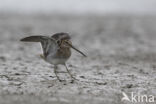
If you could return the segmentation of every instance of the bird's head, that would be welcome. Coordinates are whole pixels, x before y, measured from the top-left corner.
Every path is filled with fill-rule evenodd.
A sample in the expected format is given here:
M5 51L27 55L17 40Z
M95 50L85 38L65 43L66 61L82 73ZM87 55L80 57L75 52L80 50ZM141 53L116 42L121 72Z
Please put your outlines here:
M52 38L54 38L57 42L57 44L61 47L71 48L75 50L81 54L86 57L86 55L72 45L71 38L68 33L57 33L53 35Z
M62 47L66 47L70 48L68 44L72 44L70 40L72 38L67 34L69 33L57 33L53 35L52 38L54 38L59 46Z

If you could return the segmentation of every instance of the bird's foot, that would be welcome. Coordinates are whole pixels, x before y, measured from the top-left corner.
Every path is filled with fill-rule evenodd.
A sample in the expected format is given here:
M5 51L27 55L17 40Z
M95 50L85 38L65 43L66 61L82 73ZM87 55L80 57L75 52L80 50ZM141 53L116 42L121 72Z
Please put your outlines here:
M79 81L79 80L72 76L71 75L72 81L71 79L71 83L74 83L74 81Z
M65 80L59 79L57 80L60 82L65 82Z
M59 82L63 82L65 80L61 80L57 75L56 77Z

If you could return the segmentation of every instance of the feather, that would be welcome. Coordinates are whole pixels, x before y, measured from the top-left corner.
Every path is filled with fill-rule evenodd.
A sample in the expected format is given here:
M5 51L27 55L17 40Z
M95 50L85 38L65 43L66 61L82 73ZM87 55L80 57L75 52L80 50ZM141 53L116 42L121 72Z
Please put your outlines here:
M49 53L50 52L54 52L54 49L55 51L57 47L58 49L58 45L55 40L55 39L45 36L28 36L30 37L26 37L20 40L20 41L27 42L40 42L42 46L43 51L45 58Z

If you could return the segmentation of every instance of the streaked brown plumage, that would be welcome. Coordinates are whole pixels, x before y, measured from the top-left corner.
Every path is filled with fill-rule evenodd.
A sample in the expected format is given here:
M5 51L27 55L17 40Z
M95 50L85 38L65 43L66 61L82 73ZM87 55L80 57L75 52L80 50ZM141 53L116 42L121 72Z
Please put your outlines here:
M86 57L86 55L77 49L73 46L71 41L69 40L71 39L69 35L66 33L57 33L51 36L52 37L42 36L31 36L21 39L21 41L28 42L40 42L42 46L43 51L43 55L40 56L46 61L49 62L49 63L54 65L54 72L58 80L61 81L57 74L57 65L61 64L65 66L68 73L71 77L71 78L75 79L69 71L66 65L66 61L70 58L71 54L71 49L69 48L72 48L80 53L84 56Z

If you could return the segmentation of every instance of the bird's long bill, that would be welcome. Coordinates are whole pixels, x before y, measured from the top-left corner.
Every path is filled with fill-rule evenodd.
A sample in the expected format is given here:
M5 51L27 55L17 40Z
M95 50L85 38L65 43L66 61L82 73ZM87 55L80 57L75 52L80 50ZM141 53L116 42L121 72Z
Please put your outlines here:
M81 54L85 57L87 57L84 53L77 49L72 45L68 43L69 46Z

